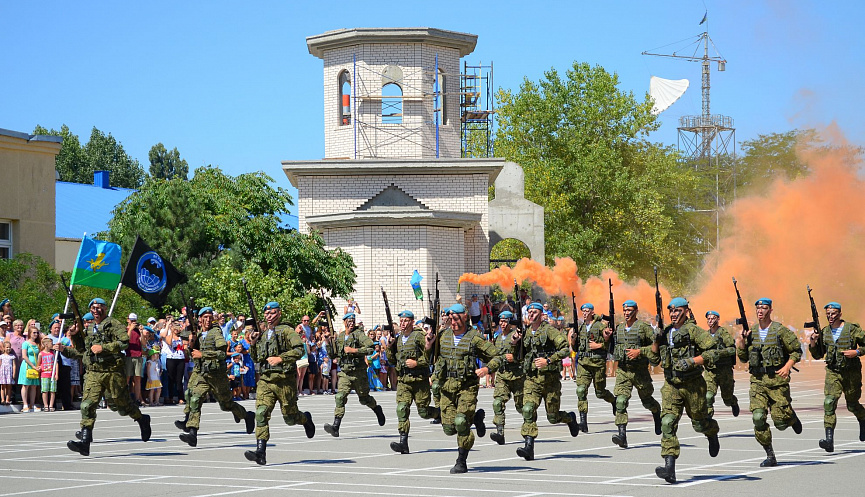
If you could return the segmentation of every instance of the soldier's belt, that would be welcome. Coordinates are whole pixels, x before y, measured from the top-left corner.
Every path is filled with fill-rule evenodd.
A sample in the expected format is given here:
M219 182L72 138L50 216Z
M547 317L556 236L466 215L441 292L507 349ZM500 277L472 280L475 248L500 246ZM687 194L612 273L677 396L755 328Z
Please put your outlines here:
M430 372L422 370L424 368L415 368L413 369L401 369L397 371L397 376L400 377L406 376L419 377L428 377Z
M770 377L774 377L777 372L782 367L778 366L763 366L759 367L749 367L750 374L760 376L765 375Z
M694 377L699 375L703 372L701 367L697 367L688 371L678 371L671 368L665 368L664 373L665 379L669 380L674 379L684 379Z
M606 359L607 353L605 352L598 352L590 351L583 354L583 357L592 358L599 358Z

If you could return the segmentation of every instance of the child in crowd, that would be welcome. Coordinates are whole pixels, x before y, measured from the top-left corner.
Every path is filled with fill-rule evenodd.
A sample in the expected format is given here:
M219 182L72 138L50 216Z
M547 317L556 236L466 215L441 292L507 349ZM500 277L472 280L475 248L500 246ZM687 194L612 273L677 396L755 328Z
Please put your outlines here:
M55 353L52 349L53 343L52 339L48 337L44 337L41 342L41 347L37 362L37 368L40 372L42 398L43 402L42 412L55 411L54 404L56 394L58 374L59 372L55 365Z
M145 389L149 392L148 397L150 407L157 406L161 395L162 385L161 378L162 372L162 368L160 360L160 350L157 348L148 349L148 359L146 365L146 378Z
M325 394L331 394L330 385L331 367L331 363L330 359L326 354L322 354L321 359L320 369L322 377L321 387Z
M230 381L230 387L232 391L233 399L234 401L242 400L241 387L242 382L241 380L248 370L243 364L242 359L242 353L238 352L234 352L231 357L231 361L228 365L228 377Z
M11 405L12 401L12 388L14 384L13 377L15 357L11 343L7 341L2 343L3 348L3 352L0 356L0 404L5 405Z

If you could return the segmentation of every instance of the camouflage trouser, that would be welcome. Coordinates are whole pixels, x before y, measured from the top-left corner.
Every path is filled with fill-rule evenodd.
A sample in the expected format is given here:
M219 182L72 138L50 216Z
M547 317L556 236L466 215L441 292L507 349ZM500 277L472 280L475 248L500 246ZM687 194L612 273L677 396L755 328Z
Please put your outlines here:
M843 393L847 408L859 421L865 419L865 408L859 403L862 387L862 376L861 367L840 372L836 372L826 369L824 392L825 397L824 402L824 427L835 428L837 419L835 412L838 403Z
M131 402L126 377L122 368L116 371L107 372L97 371L88 371L84 376L82 399L80 406L81 414L81 428L91 428L95 425L96 413L99 402L104 395L107 403L112 410L123 416L129 416L136 421L143 416L138 406Z
M559 371L547 372L549 373L530 374L525 377L523 388L523 404L522 408L523 422L521 429L521 436L538 437L537 412L542 400L544 402L548 420L551 424L567 422L571 420L569 414L560 410L561 400L561 380Z
M335 397L335 405L334 416L341 419L345 413L345 408L351 389L355 390L361 404L372 409L376 407L377 403L373 397L369 394L369 381L365 370L351 371L342 370L339 374L338 387Z
M186 394L189 417L185 425L190 428L199 428L202 403L208 393L212 393L216 398L221 410L226 411L231 411L236 419L243 419L246 414L245 408L232 400L231 392L227 375L223 371L214 373L191 374Z
M429 407L431 399L429 378L425 377L409 377L410 381L404 381L400 379L397 384L396 400L397 404L396 410L398 422L398 432L408 434L410 430L410 408L413 401L416 403L418 413L421 418L426 419L435 418L439 416L439 409L435 407Z
M494 416L493 421L496 426L505 424L505 406L508 400L513 396L515 409L521 415L524 399L524 379L521 375L513 379L504 379L500 373L496 375L494 392L493 407Z
M795 415L791 405L789 381L779 381L775 380L761 381L752 376L749 393L750 399L750 409L752 415L756 440L765 447L772 444L772 436L767 420L770 413L776 428L782 431L791 426L795 419Z
M724 405L729 406L738 405L738 400L734 394L734 377L732 367L723 367L716 370L705 369L704 376L707 387L706 400L707 398L708 412L711 418L714 414L714 403L717 390L720 388L722 398Z
M628 414L627 410L633 389L636 388L639 397L642 403L643 407L653 413L658 413L661 409L661 405L652 397L654 390L651 376L646 368L642 368L631 371L627 371L619 368L616 373L616 380L613 392L615 396L616 413L615 422L616 425L624 425L628 423Z
M678 458L680 451L680 446L677 434L678 425L682 415L683 409L691 419L693 430L709 437L717 435L719 428L718 423L708 416L706 401L706 384L701 374L690 378L678 380L676 385L672 385L669 381L665 381L661 389L662 399L661 421L662 437L661 444L662 456L670 455Z
M611 404L615 404L615 398L611 392L606 389L606 365L596 366L585 365L580 363L577 368L576 388L576 392L578 400L578 408L579 412L588 412L588 389L591 384L594 383L595 392L597 397Z
M477 382L464 384L455 379L449 379L442 385L440 402L442 429L447 436L457 435L458 448L471 449L474 443L475 438L471 429L476 409L479 386Z
M255 434L257 439L266 440L270 439L269 422L277 401L280 403L281 412L286 425L304 424L307 420L306 416L297 409L297 378L296 373L283 376L269 377L262 376L256 385L256 410L255 414L256 424Z

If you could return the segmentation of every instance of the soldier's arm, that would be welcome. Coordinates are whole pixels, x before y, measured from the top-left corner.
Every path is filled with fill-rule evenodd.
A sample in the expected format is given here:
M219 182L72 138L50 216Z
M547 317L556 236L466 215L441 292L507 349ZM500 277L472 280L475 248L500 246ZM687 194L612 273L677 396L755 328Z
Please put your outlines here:
M809 344L809 351L813 359L817 360L822 359L825 353L825 347L823 347L824 350L819 350L816 344L813 345ZM822 335L817 338L821 341L824 340L826 333L831 333L831 326L825 326L822 331Z
M797 336L788 328L782 325L783 331L780 335L784 346L789 355L789 359L795 364L801 360L801 344L799 341Z
M212 328L210 333L216 332L215 346L215 350L201 350L202 356L203 359L210 360L215 359L224 361L227 355L226 352L228 345L223 336L219 328Z
M854 324L851 331L852 343L852 347L856 349L858 357L865 356L865 332L858 324Z
M735 356L736 354L735 342L732 336L726 329L721 329L718 334L718 339L726 348L719 350L718 359L730 357L731 358Z
M568 357L570 353L569 344L568 346L567 337L563 333L553 330L549 335L553 342L556 351L550 358L551 361L556 362L560 361L566 357Z
M128 334L125 328L124 328L118 324L110 326L110 334L108 338L111 340L101 344L104 353L117 354L128 348L129 341Z
M357 352L352 355L359 356L366 356L372 354L374 351L374 345L372 340L364 333L358 333L357 336L360 336L359 343L360 341L359 347L357 347Z
M703 361L694 361L698 364L703 363L701 364L712 367L718 358L718 351L716 350L717 342L716 338L712 336L709 332L695 325L691 327L691 338L696 346L695 352Z
M418 356L414 358L417 362L417 368L428 368L430 364L429 363L429 356L425 348L426 346L426 339L424 333L415 333L416 338L415 341L415 347L419 352ZM390 362L391 364L395 364L395 360ZM394 354L394 358L396 357Z
M486 366L490 372L494 372L499 369L503 361L503 356L498 355L498 351L493 344L483 339L483 338L480 334L476 334L473 339L473 344L478 354L486 364Z
M660 362L660 353L654 345L654 330L648 324L641 322L640 330L641 344L644 344L639 348L642 356L646 357L653 366L657 366Z
M288 349L282 352L279 356L284 363L294 363L302 357L304 350L303 342L300 336L292 330L288 329L287 331L283 331L284 335L284 343L288 343Z

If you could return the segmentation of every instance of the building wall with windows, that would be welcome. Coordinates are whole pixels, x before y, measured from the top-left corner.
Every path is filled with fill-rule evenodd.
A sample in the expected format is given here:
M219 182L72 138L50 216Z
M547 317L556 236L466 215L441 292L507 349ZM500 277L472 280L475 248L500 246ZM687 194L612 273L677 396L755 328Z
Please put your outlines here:
M60 152L62 137L34 135L4 129L0 129L0 184L4 190L0 194L0 257L10 258L19 253L27 252L40 256L53 266L55 259L55 157Z

